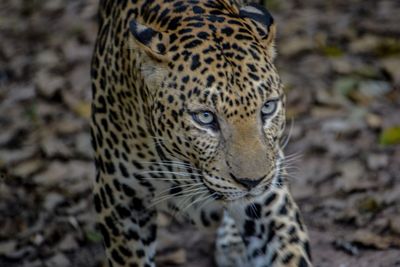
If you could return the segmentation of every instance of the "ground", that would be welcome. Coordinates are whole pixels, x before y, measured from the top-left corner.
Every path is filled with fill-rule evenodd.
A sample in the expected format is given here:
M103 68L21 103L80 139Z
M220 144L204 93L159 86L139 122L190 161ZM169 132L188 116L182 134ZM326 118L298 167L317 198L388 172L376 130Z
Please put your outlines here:
M277 62L288 96L288 142L286 153L293 156L290 181L293 193L300 206L310 231L315 266L324 267L383 267L400 266L400 114L400 1L383 1L340 0L336 1L298 0L282 1L272 0L267 2L278 23ZM103 254L100 237L95 227L91 199L91 187L94 174L88 128L90 101L89 63L97 30L96 19L97 0L1 0L0 8L0 266L14 267L53 266L102 266ZM162 214L160 221L163 227L160 233L159 266L185 266L198 267L211 266L213 235L199 232L185 225L178 225Z

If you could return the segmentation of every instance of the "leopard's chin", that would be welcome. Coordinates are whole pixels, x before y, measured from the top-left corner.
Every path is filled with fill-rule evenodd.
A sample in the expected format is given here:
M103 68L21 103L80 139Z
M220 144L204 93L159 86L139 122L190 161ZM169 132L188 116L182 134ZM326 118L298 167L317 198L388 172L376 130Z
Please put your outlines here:
M244 191L240 194L236 194L235 196L222 196L220 200L225 203L229 205L240 204L247 203L251 203L255 201L258 197L262 195L266 192L270 190L271 190L272 186L271 184L267 184L249 191Z
M269 191L271 189L272 183L268 183L268 184L262 186L254 189L249 192L249 195L252 197L256 197L260 195L261 195L267 191Z

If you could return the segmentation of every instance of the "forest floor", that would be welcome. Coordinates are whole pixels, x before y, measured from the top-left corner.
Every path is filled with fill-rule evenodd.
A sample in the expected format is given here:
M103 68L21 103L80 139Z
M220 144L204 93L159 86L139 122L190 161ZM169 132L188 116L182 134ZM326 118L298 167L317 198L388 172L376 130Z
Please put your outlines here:
M271 0L268 5L278 24L277 65L285 85L288 97L288 120L292 126L286 151L287 155L297 155L290 181L293 194L301 209L310 233L315 267L385 267L400 266L400 97L400 1L342 0L335 1L297 0L283 1ZM96 230L91 199L91 190L94 173L88 127L91 94L89 72L90 59L97 30L96 18L97 0L1 0L0 8L0 267L73 266L103 266L104 254L99 234ZM160 216L160 221L164 226L160 231L159 266L182 266L199 267L212 266L213 236L172 222L165 216Z

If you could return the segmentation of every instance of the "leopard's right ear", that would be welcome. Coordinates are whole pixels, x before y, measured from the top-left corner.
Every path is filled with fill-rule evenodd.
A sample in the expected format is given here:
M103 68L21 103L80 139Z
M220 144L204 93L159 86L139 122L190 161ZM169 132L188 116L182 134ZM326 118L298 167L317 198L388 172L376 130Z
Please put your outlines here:
M139 23L134 20L132 20L129 25L130 31L132 34L132 41L138 48L142 50L150 57L158 61L163 61L167 59L166 52L168 43L167 42L168 38L166 38L165 34L157 31L147 26L143 25Z
M273 18L269 12L266 8L260 5L255 4L251 4L240 8L239 16L245 19L248 19L262 26L257 28L258 34L263 41L267 48L267 52L270 57L274 60L276 54L274 45L276 33L276 26Z

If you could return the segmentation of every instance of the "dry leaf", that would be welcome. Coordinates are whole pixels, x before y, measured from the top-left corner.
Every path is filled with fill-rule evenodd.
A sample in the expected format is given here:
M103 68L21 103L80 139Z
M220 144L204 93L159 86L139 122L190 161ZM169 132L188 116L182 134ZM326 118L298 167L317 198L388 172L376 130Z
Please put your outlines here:
M395 236L384 236L378 235L370 231L366 230L357 230L353 235L348 238L348 240L355 244L365 247L379 249L387 249L391 247L400 247L400 238Z
M80 102L76 104L73 109L75 113L76 113L80 116L86 119L89 119L91 115L91 104L87 102Z

